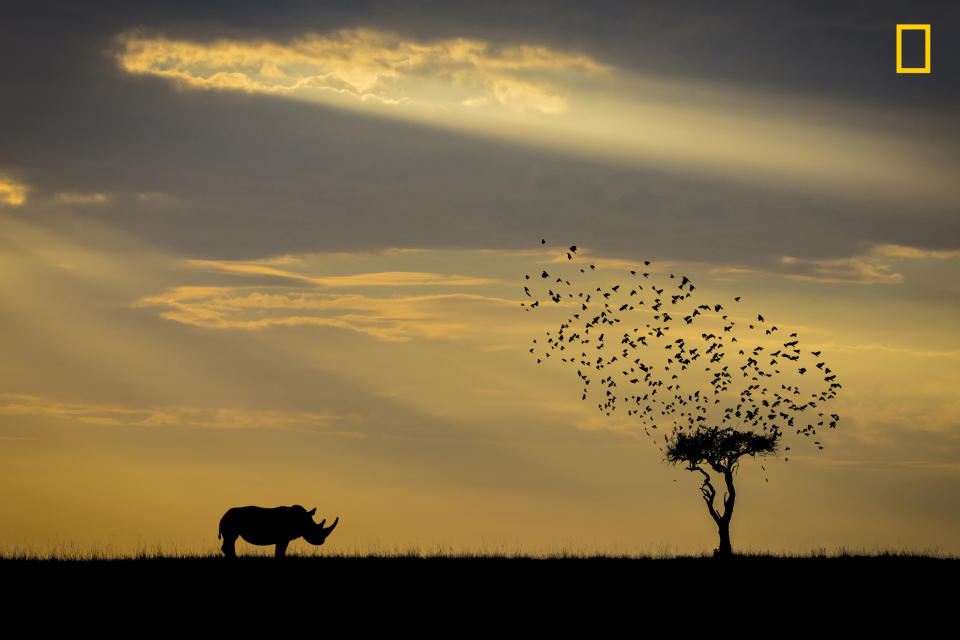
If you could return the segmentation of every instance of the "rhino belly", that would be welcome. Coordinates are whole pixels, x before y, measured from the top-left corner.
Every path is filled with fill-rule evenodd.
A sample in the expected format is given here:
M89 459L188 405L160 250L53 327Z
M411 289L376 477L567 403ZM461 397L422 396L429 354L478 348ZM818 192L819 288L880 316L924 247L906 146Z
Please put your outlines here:
M282 533L258 531L241 532L240 537L247 542L256 545L273 545L282 542L288 542L295 538Z

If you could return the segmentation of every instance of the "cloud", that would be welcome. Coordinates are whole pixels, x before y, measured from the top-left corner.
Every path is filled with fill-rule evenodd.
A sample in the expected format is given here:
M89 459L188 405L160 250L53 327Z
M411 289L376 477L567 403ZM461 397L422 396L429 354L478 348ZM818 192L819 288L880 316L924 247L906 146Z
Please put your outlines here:
M902 284L904 276L894 270L893 260L946 260L960 258L960 250L931 250L897 244L878 244L861 254L838 258L799 258L791 256L781 256L771 265L748 266L740 264L723 264L691 260L659 260L643 266L642 260L628 260L616 258L594 257L591 248L581 247L569 259L564 249L543 250L543 259L556 264L594 265L598 269L628 269L657 274L668 272L684 273L701 272L718 281L740 281L748 277L774 276L790 279L834 283L865 284Z
M218 40L212 43L191 42L127 33L119 36L118 64L128 73L153 75L173 80L180 86L194 89L227 90L278 95L321 94L328 98L348 97L355 101L392 105L409 104L448 108L463 105L495 105L512 110L531 110L549 114L565 111L567 104L558 83L544 76L574 70L598 73L608 68L586 56L533 45L500 45L483 40L462 38L430 41L409 40L384 32L361 28L341 30L324 35L308 34L284 44L267 41Z
M708 274L714 279L720 281L740 281L744 276L762 274L762 270L749 267L739 266L719 266L708 268Z
M530 252L399 249L388 249L374 252L285 254L256 260L238 261L192 259L183 262L188 268L213 272L214 281L186 286L172 286L159 293L142 295L131 304L136 308L159 307L161 317L175 322L212 329L261 330L279 327L313 326L345 329L385 341L406 341L423 338L482 341L498 333L498 344L503 344L503 335L518 331L513 323L504 324L500 314L509 314L521 301L509 297L508 291L516 292L516 284L503 281L503 275L516 276L509 263L528 256ZM471 272L486 271L494 278L419 269L425 268L461 268ZM225 284L223 275L240 276L242 285L229 277ZM379 270L385 265L396 267L395 271ZM321 275L332 271L339 275Z
M281 264L285 265L296 264L300 261L293 256L281 256L276 258L248 261L187 260L187 265L253 276L269 276L303 282L322 287L343 287L366 286L391 287L402 286L474 286L495 283L493 279L455 275L447 275L425 272L406 272L402 271L388 272L364 273L340 276L313 276L276 268L270 265Z
M151 191L152 192L136 192L135 195L137 203L171 204L175 204L179 202L178 198L168 193Z
M855 424L851 434L862 441L892 441L909 433L919 431L943 433L955 437L960 424L960 402L951 389L930 390L918 385L911 389L912 395L889 393L876 393L872 395L852 393L849 398L838 399L836 409L841 416L848 417Z
M833 342L823 342L817 346L826 349L832 352L859 352L866 351L886 353L891 355L916 357L919 358L929 358L960 359L960 350L944 350L940 351L932 350L913 349L900 347L894 347L878 343L852 345L848 344L841 344Z
M28 186L8 176L0 174L0 205L7 205L16 207L24 204L29 190Z
M97 205L106 203L109 199L108 195L101 193L87 193L65 192L57 192L54 197L55 201L62 204L79 205Z
M223 407L214 408L198 407L120 407L82 402L67 402L48 397L24 394L4 393L0 395L0 415L15 416L38 416L77 420L87 424L128 427L139 426L157 427L168 426L188 426L212 428L279 429L342 432L350 416L340 416L330 413L320 413Z
M792 279L825 282L867 284L899 284L903 282L903 275L891 271L891 267L867 257L856 257L832 259L801 259L783 255L780 263L788 270L784 276Z
M936 259L941 260L960 258L960 250L931 250L895 244L875 245L865 254L843 258L825 259L801 259L789 256L781 256L780 265L786 278L824 282L867 284L900 284L905 280L903 275L893 271L893 267L890 263L891 259L924 260Z
M303 257L298 255L290 254L281 255L249 261L254 264L279 265L301 264L303 261Z
M946 260L960 258L960 250L932 250L896 244L877 244L864 253L840 258L799 258L792 256L780 256L773 264L752 266L688 260L659 260L644 267L641 262L609 258L590 258L590 249L578 248L578 255L573 257L572 263L592 264L598 268L630 269L653 273L675 272L682 273L700 272L709 276L712 280L730 282L759 277L773 277L829 283L841 283L871 285L876 284L900 284L904 282L904 275L894 270L893 260ZM557 264L569 261L562 252L547 259Z
M947 259L960 258L960 250L931 250L893 244L883 244L874 246L870 252L872 256L914 259Z
M482 295L459 293L378 298L356 294L334 295L303 291L272 292L250 287L178 287L158 295L144 297L134 303L135 307L163 306L171 309L160 314L164 318L185 324L214 329L257 330L282 326L327 326L355 331L384 341L407 341L416 337L437 338L453 338L467 336L472 323L463 315L466 311L463 302L502 306L515 306L516 301Z
M501 44L479 39L416 40L362 27L302 36L288 41L223 39L210 42L178 40L130 31L117 36L117 63L126 73L164 78L183 89L243 92L291 98L493 138L628 167L640 167L733 180L742 183L792 188L815 194L850 193L872 202L882 199L950 206L956 197L953 162L938 151L943 139L932 135L911 135L890 127L889 114L882 109L799 95L779 96L730 85L637 73L607 65L588 55L533 44Z

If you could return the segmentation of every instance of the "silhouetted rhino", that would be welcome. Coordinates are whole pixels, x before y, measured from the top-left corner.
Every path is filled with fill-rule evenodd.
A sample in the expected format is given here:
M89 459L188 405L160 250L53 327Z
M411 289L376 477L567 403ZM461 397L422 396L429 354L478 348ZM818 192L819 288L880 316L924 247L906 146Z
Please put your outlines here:
M299 505L285 507L265 508L254 506L238 507L229 509L220 520L218 537L223 539L222 551L228 557L236 557L235 542L238 536L251 544L262 545L275 545L275 557L283 557L290 541L302 537L312 545L321 545L336 526L338 522L338 516L330 527L324 529L325 519L318 524L314 522L312 517L317 508L308 511Z

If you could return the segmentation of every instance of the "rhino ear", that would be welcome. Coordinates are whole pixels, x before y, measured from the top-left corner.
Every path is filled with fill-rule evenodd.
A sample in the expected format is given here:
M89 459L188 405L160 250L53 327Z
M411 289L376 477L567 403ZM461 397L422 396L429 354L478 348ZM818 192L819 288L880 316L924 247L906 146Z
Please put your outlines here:
M312 516L315 514L316 510L316 508L314 508L308 512L308 515Z

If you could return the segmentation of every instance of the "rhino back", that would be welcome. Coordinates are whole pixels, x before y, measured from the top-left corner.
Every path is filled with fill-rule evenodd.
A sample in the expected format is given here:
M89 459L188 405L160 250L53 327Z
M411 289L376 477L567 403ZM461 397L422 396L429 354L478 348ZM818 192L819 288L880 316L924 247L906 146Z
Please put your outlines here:
M237 507L229 509L221 519L220 528L223 533L233 533L238 534L249 543L261 545L268 545L291 540L301 536L305 530L305 522L310 519L304 507L298 506L267 508L253 506Z

